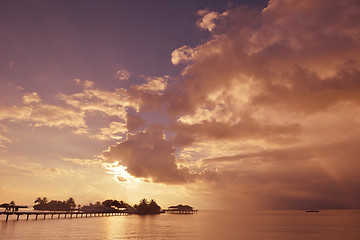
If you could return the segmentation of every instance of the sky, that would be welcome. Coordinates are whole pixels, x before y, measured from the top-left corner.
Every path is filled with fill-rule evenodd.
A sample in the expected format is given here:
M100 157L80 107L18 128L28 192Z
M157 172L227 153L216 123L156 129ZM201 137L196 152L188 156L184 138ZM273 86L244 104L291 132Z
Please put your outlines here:
M356 0L298 0L177 1L155 0L124 1L15 0L0 2L0 202L14 201L19 204L31 205L38 196L53 200L65 200L72 196L78 205L112 198L134 204L143 198L155 199L162 208L177 204L189 204L198 209L325 209L360 208L360 3Z

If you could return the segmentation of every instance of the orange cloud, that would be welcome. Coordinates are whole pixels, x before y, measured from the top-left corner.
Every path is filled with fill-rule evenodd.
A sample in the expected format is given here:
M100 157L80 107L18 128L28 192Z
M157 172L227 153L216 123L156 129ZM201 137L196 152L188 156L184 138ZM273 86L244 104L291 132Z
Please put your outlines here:
M137 86L138 85L133 86L134 89L139 90L145 91L160 92L164 91L166 87L167 83L168 76L162 77L150 77L142 76L147 82L148 83L144 84Z
M356 1L280 1L274 0L263 10L250 10L244 6L228 10L221 16L217 13L207 16L208 12L201 12L200 27L211 31L212 37L202 45L192 48L191 61L184 59L185 65L181 81L167 85L163 100L167 102L169 117L176 120L166 129L174 134L168 140L179 148L179 154L189 169L198 172L197 179L218 189L220 183L222 196L240 196L246 194L252 202L268 207L289 207L326 206L356 207L360 195L354 187L360 180L349 166L358 167L355 159L360 153L355 148L360 135L359 120L360 64L359 23L360 7ZM265 197L269 200L268 204L260 200ZM324 184L335 187L321 188ZM182 61L180 56L175 63ZM351 192L356 192L352 198Z
M154 182L169 183L185 183L194 180L187 168L177 166L175 160L175 148L170 143L166 141L164 134L160 131L151 130L147 130L142 132L138 132L135 134L127 134L126 140L110 147L108 150L103 152L103 155L108 162L119 162L120 165L124 166L129 174L138 178L150 179Z
M77 112L71 109L59 106L46 104L41 103L39 96L35 93L30 94L24 94L24 102L28 105L24 106L0 106L0 120L21 121L26 121L34 124L34 126L38 126L61 127L65 126L76 127L81 127L86 126L82 116Z
M130 72L127 72L129 71L122 69L124 70L120 70L116 71L115 78L115 79L122 80L126 80L131 76Z
M26 93L23 97L23 102L26 104L37 103L41 102L41 100L37 93L35 92L31 93Z
M190 47L185 45L175 50L171 53L172 59L171 57L171 62L175 65L177 65L182 62L189 62L192 58L195 51Z
M8 173L15 172L13 173L29 176L35 176L47 179L53 181L57 178L62 176L75 177L83 177L82 174L72 169L59 168L55 167L46 167L41 164L34 163L28 164L18 164L12 163L6 160L1 160L0 158L0 167Z

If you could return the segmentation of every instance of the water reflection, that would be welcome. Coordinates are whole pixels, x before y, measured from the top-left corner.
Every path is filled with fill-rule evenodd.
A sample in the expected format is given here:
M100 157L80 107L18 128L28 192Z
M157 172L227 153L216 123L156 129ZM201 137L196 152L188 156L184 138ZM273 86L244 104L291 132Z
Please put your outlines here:
M7 222L0 220L0 238L8 240L19 239L67 239L71 240L86 239L107 239L111 240L130 239L184 239L188 240L197 239L248 239L253 240L284 239L325 239L330 240L341 239L356 240L360 239L360 211L322 211L318 214L308 214L303 211L259 211L244 213L236 213L229 211L202 211L198 214L188 215L167 214L142 216L136 215L64 219L28 220L11 220Z

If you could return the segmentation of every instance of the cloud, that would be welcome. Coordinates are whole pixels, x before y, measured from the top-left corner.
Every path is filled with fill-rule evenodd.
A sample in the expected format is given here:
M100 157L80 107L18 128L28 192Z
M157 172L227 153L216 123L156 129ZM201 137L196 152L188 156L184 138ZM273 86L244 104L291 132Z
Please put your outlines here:
M221 91L234 100L243 98L237 108L248 107L258 109L265 106L287 108L283 110L306 111L322 111L339 102L348 101L359 101L355 93L358 89L359 53L360 48L357 39L359 35L358 25L352 21L357 18L358 7L354 1L325 3L320 1L317 5L309 2L296 3L290 0L283 3L271 1L268 8L261 12L241 7L227 11L227 15L219 19L216 37L197 47L191 63L186 67L184 82L180 87L185 98L181 97L172 99L181 99L181 103L173 101L170 107L172 111L191 112L201 107L209 107L216 102L208 97Z
M59 127L68 126L77 128L86 126L82 115L77 112L70 109L52 105L42 104L37 107L33 108L30 118L30 121L34 122L36 126L40 126Z
M34 93L26 93L23 97L23 102L26 104L36 103L40 103L41 101L41 99L36 92L32 92Z
M144 119L136 115L128 113L127 116L126 126L129 131L132 132L136 130L146 122Z
M111 138L120 139L130 130L131 131L135 130L141 125L145 123L144 119L133 114L129 114L130 109L135 110L135 112L139 112L142 107L146 108L149 110L155 107L159 107L160 96L160 92L164 91L167 83L168 76L160 77L148 77L142 76L148 82L141 85L134 85L127 89L121 88L110 91L95 88L93 84L85 86L85 83L79 79L77 81L79 85L83 86L83 91L69 95L60 93L57 97L78 111L83 118L89 120L99 113L103 120L117 118L115 122L113 120L109 123L109 127L98 128L96 134L89 134L89 130L87 126L78 129L76 132L81 133L86 133L90 136L103 140Z
M6 148L6 144L5 146L4 143L11 143L12 141L11 139L0 134L0 149L5 148Z
M122 134L127 133L128 131L128 130L125 123L115 122L111 122L109 127L107 128L103 128L101 129L101 133L96 135L96 137L102 140L105 140L110 138L115 139L122 139L121 133Z
M0 165L2 170L6 170L7 173L14 172L14 173L29 176L39 177L44 178L48 180L54 181L57 178L62 176L82 178L83 176L82 174L72 169L68 169L55 167L48 167L44 166L41 164L34 163L28 164L17 164L9 162L8 160L0 159Z
M146 130L132 134L127 134L126 140L110 147L108 150L103 152L103 155L108 162L114 162L118 161L120 165L126 167L126 171L131 175L138 178L151 179L155 182L174 184L185 183L194 180L187 168L177 166L175 160L175 148L170 143L166 141L164 135L161 131L151 130Z
M118 70L117 72L116 70L115 79L122 80L126 80L131 76L130 72L129 72L126 70Z
M196 24L200 29L207 30L210 32L212 32L216 26L215 20L220 18L221 15L226 15L227 13L220 14L217 12L211 12L207 9L203 9L205 10L200 10L196 13L202 18L198 20Z
M133 86L134 89L139 90L145 91L160 92L165 90L167 83L168 76L160 77L154 77L140 76L143 78L148 82L146 84L138 85Z
M73 80L75 81L75 83L85 88L90 88L94 87L95 83L95 82L87 80L82 81L81 79L77 78Z
M4 105L0 106L0 120L10 119L15 120L21 120L23 119L28 120L30 117L32 112L32 108L31 107L27 107L9 106L2 106Z
M150 109L154 106L158 107L157 103L161 100L157 97L165 90L169 76L159 77L144 77L147 83L140 85L133 85L129 90L122 88L109 91L96 88L93 81L74 79L74 82L82 88L82 91L68 95L60 92L56 97L61 100L66 104L47 104L42 101L38 93L34 92L30 93L24 93L22 99L22 105L14 105L12 106L0 105L0 121L4 121L4 123L15 122L19 123L23 122L35 127L39 127L43 126L60 128L67 127L71 127L74 134L84 134L94 138L105 140L113 138L120 139L128 132L128 125L133 131L145 122L139 117L132 116L129 122L127 120L129 108L139 112L141 105ZM95 116L102 118L103 122L108 122L108 125L101 123L99 119L95 119ZM2 144L9 141L3 135Z
M252 207L301 209L312 208L357 208L360 195L356 185L360 179L356 173L360 167L357 158L360 153L357 147L360 138L358 137L312 146L295 147L264 150L203 160L207 168L201 175L202 179L212 184L214 188L221 189L229 188L232 192L222 191L224 197L247 195L247 200L256 204Z
M19 106L0 106L0 120L20 121L24 121L32 123L35 127L42 126L57 127L61 127L68 126L77 128L78 127L84 127L85 123L82 116L77 112L71 109L58 106L54 105L44 104L40 103L39 97L35 94L25 94L24 100L27 104L31 104L36 103L35 105Z
M99 159L89 159L73 158L62 158L60 159L66 162L70 162L78 165L85 166L97 166L102 164L102 161Z
M260 122L249 118L248 119L244 119L235 124L230 124L213 121L202 121L201 123L193 124L177 124L172 128L177 134L174 140L175 143L180 145L184 144L186 145L196 141L223 140L257 139L260 139L272 141L275 137L277 138L289 136L294 137L300 133L301 129L300 125L295 123L287 124L273 124L264 122Z
M181 63L185 63L189 62L192 58L195 52L195 50L188 46L185 45L173 51L171 55L172 56L171 60L172 64L177 65Z
M222 14L205 10L197 12L201 18L196 24L201 28L212 32L209 40L193 48L185 46L173 51L171 60L174 65L185 64L181 77L175 81L169 81L164 87L161 80L152 84L153 77L145 84L131 87L126 93L141 100L138 111L166 108L170 124L153 126L148 130L127 135L125 140L110 148L102 154L110 162L118 162L131 176L143 179L151 179L155 182L187 184L206 191L210 189L217 195L230 198L236 197L263 207L306 207L313 199L315 207L322 202L327 206L357 206L356 201L349 196L359 178L342 161L347 155L340 146L348 150L347 164L357 167L354 156L359 154L354 147L359 135L359 91L360 47L358 42L359 26L352 20L358 18L359 7L356 1L318 1L271 1L265 10L242 7L231 8ZM132 130L136 130L145 123L136 117L128 115L127 126L132 122L136 123ZM335 197L329 200L332 195L339 196L341 192L350 198ZM337 186L320 189L323 184ZM168 137L164 139L162 130L166 130ZM163 93L152 95L151 90Z
M359 26L360 6L357 1L282 1L272 0L265 9L250 9L242 6L227 10L224 14L203 10L198 13L201 18L196 25L211 32L211 39L191 49L191 54L186 53L187 48L175 50L172 60L173 64L186 63L180 81L168 84L163 99L172 123L165 129L172 133L167 140L179 148L178 155L189 169L196 172L198 181L204 181L215 193L223 196L243 198L249 196L246 201L266 207L288 208L324 205L328 207L358 207L357 202L360 198L355 186L360 180L349 166L359 168L355 160L360 153L354 149L359 137L359 123L360 61ZM350 192L356 192L353 197Z
M91 86L84 86L83 92L77 93L70 95L63 94L59 94L58 97L66 103L84 112L99 111L105 113L106 115L119 117L121 119L125 119L126 115L126 108L133 108L138 111L140 107L141 100L137 99L130 94L126 89L116 89L112 92L96 88L95 89L91 83ZM81 82L82 85L86 83Z

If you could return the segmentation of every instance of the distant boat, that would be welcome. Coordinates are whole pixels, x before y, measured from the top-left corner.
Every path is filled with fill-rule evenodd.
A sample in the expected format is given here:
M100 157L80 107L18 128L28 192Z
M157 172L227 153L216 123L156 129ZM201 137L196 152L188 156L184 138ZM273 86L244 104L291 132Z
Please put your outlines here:
M306 212L319 212L319 210L306 210Z

